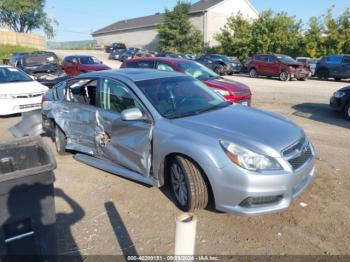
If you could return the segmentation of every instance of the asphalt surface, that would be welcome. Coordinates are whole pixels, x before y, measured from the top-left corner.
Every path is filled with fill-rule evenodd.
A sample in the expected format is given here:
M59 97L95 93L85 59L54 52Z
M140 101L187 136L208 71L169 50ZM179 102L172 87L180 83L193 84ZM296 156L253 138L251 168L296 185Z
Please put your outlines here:
M350 143L349 135L350 123L328 107L329 99L333 92L350 83L318 80L281 82L277 80L264 78L252 79L245 76L227 77L244 83L251 87L253 94L253 106L262 109L283 114L302 126L317 150L317 177L308 189L295 200L288 211L270 215L250 218L217 212L211 207L197 213L198 219L196 253L208 255L274 255L278 254L299 255L350 254L350 244L350 179L349 175ZM75 161L71 155L63 156L56 155L58 164L55 186L57 190L56 202L59 249L61 254L85 255L116 255L135 254L142 255L159 254L166 255L173 254L174 248L175 217L181 213L174 204L171 194L165 189L151 188L90 167ZM11 136L7 129L21 119L17 116L0 118L0 132L2 139L9 140ZM45 141L54 149L53 143L47 137ZM97 52L99 58L104 60L105 55Z

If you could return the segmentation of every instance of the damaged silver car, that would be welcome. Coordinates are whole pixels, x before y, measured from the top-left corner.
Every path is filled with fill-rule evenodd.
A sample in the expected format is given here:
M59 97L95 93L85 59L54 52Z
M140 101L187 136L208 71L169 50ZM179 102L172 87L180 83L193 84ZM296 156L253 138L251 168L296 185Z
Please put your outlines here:
M46 93L43 105L43 126L47 134L51 135L55 142L58 153L64 154L68 151L73 151L77 160L96 168L153 186L160 187L169 184L178 205L182 210L189 211L206 208L209 200L213 200L217 210L244 215L257 215L286 210L294 198L306 189L315 176L315 153L314 148L301 129L285 117L227 102L220 96L195 79L178 73L127 69L129 70L107 71L86 74L60 83Z

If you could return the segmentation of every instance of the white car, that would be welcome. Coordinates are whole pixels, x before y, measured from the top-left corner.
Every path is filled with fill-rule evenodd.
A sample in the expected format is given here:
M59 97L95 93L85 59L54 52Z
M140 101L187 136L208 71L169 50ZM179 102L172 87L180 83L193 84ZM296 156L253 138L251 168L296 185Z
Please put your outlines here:
M40 109L41 105L42 96L48 89L47 87L34 80L28 75L24 72L16 68L10 66L0 65L0 116L10 115Z

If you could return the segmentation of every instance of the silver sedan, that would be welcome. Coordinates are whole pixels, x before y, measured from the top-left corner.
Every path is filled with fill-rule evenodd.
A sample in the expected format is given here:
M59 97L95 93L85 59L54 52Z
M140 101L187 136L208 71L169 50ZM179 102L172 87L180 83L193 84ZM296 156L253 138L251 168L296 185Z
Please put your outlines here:
M86 74L60 83L45 94L42 112L44 121L43 126L48 134L54 139L59 154L65 154L66 150L78 152L75 157L78 161L109 172L150 185L158 187L169 185L175 197L177 205L184 211L191 211L206 208L209 201L214 201L217 210L244 215L257 215L286 210L294 198L306 189L315 176L315 153L314 148L301 128L283 116L227 102L219 95L194 78L177 73L127 69L129 70L107 71Z

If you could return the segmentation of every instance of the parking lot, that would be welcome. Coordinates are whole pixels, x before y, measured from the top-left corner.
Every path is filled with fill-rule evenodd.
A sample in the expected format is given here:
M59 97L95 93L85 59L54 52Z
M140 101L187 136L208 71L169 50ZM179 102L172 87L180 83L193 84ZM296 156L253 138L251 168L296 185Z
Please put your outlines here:
M196 254L234 255L287 254L348 254L350 249L350 227L348 222L350 215L350 179L349 174L350 142L349 135L350 123L328 107L329 99L333 92L349 83L343 82L308 80L283 82L273 79L264 78L252 79L244 75L236 75L228 78L245 83L252 89L254 107L282 114L289 117L303 128L317 149L317 178L305 192L295 201L287 212L265 216L249 218L216 212L212 207L198 213ZM173 254L174 246L175 218L180 212L173 203L171 194L165 189L151 188L87 166L74 160L72 155L56 156L58 167L56 171L56 205L58 228L59 249L62 254L96 255L101 254L136 254L140 255L153 254ZM12 139L7 129L12 125L20 121L20 117L7 117L0 120L0 128L3 139ZM114 68L118 67L118 62L108 62L106 55L96 51L90 52ZM66 51L55 51L58 56L64 56ZM54 149L53 143L47 137L45 141Z

